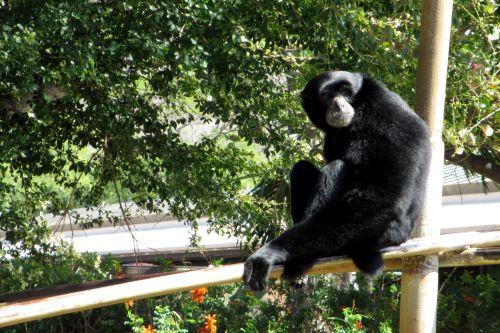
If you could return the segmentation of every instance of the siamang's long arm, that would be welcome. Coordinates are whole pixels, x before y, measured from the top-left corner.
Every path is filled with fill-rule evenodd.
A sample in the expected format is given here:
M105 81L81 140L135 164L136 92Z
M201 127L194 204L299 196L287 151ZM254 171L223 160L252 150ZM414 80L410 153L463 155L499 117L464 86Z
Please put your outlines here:
M360 234L368 238L382 234L387 226L387 221L391 221L392 214L382 211L370 221L366 221L367 212L363 208L358 209L349 209L352 215L344 214L334 217L328 216L321 211L293 226L253 254L245 263L244 280L252 290L262 290L267 288L267 279L272 265L281 264L303 258L318 258L332 255L349 245L359 241ZM358 207L366 202L366 198L351 197L349 207Z
M281 235L260 249L248 259L245 265L244 280L254 290L261 290L267 288L267 277L272 265L284 263L295 258L304 258L324 254L323 250L332 247L328 235L330 231L325 230L325 225L319 217L323 208L333 203L342 191L348 171L345 163L341 160L336 160L331 162L323 168L313 188L302 188L305 192L300 192L302 184L296 177L303 176L309 177L308 182L315 176L311 173L314 167L308 162L303 161L296 164L291 174L292 190L292 217L296 224ZM307 207L301 206L298 196L305 196L310 197ZM321 245L317 242L326 242ZM297 200L293 201L294 195ZM297 222L300 217L303 219Z

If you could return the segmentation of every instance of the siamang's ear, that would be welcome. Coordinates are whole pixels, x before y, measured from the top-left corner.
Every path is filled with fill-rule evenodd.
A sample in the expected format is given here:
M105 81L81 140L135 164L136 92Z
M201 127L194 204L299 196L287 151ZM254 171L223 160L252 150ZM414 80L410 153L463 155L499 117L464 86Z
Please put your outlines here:
M304 88L300 93L301 100L302 99L311 99L311 97L309 95L305 90Z
M317 98L317 90L315 90L309 85L308 85L300 92L300 96L302 100L313 100Z

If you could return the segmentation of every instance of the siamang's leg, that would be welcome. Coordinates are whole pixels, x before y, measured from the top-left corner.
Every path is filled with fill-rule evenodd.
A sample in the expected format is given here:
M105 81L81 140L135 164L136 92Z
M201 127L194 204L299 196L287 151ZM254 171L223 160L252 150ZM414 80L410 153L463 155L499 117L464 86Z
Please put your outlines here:
M308 205L301 205L298 200L292 199L292 212L294 221L301 220L292 227L284 234L296 234L296 230L304 230L301 236L284 237L280 236L281 240L280 243L286 243L289 238L291 241L283 247L292 248L296 245L301 246L304 241L310 242L307 247L316 243L316 232L323 236L326 230L322 230L321 221L313 221L311 217L318 214L325 206L331 204L337 199L345 181L346 175L345 163L339 159L331 162L323 168L314 186L309 191L308 196L310 197ZM284 278L291 279L300 275L313 265L315 260L319 257L322 249L328 248L328 246L321 244L317 244L319 251L299 251L303 254L296 256L290 256L288 251L280 246L270 246L273 241L258 251L247 260L243 277L245 282L248 283L253 290L261 290L266 288L267 284L267 277L272 265L281 264L285 264ZM294 198L300 198L299 187L295 186L297 190ZM303 224L314 224L313 228L306 226L304 228ZM307 164L303 163L305 169ZM316 231L311 229L319 229Z
M321 172L310 163L306 161L302 161L297 163L292 170L291 176L302 176L302 178L297 180L296 187L291 181L292 207L292 218L295 224L304 218L310 217L323 207L336 199L340 188L343 184L345 176L344 163L339 160L330 163L323 168ZM317 257L312 256L291 259L285 263L282 278L291 281L293 281L314 265ZM295 203L293 197L297 198ZM300 218L296 219L299 215L300 213ZM296 208L294 212L294 204ZM300 171L301 173L295 172Z
M327 164L321 171L320 177L318 179L312 192L311 198L307 206L304 216L306 218L316 215L319 211L335 202L339 196L344 187L347 176L346 164L341 160L336 160Z
M367 274L376 274L382 270L383 266L383 260L382 255L378 249L372 249L360 247L358 250L349 253L349 256L360 270L361 271Z
M291 205L291 217L294 224L300 222L305 216L306 211L314 195L314 191L317 186L321 174L320 170L309 161L301 160L294 165L289 175L290 183ZM297 288L301 286L302 282L299 278L303 272L312 266L314 262L314 258L301 258L285 263L284 271L282 277L283 278L289 281Z
M289 175L290 181L291 207L291 216L294 224L302 220L313 195L313 191L317 184L320 176L320 171L310 162L303 160L296 163L291 170Z

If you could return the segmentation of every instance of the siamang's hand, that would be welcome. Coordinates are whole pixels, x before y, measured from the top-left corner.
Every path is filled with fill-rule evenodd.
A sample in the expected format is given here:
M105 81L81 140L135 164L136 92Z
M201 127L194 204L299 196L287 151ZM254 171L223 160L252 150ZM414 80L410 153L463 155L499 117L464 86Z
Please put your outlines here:
M272 260L267 257L265 251L258 251L249 257L245 263L243 277L244 283L248 285L253 291L261 291L266 289L268 285L268 279L269 273L271 269L272 264Z

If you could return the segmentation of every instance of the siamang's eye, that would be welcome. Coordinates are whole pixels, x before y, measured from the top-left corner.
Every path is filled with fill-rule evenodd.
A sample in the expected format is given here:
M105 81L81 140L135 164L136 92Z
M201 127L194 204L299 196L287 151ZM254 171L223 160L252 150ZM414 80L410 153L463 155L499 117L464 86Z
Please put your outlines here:
M320 98L324 98L329 99L333 98L335 94L331 89L325 89L320 92Z
M351 90L347 87L344 86L339 89L339 93L345 96L350 96L351 94Z

